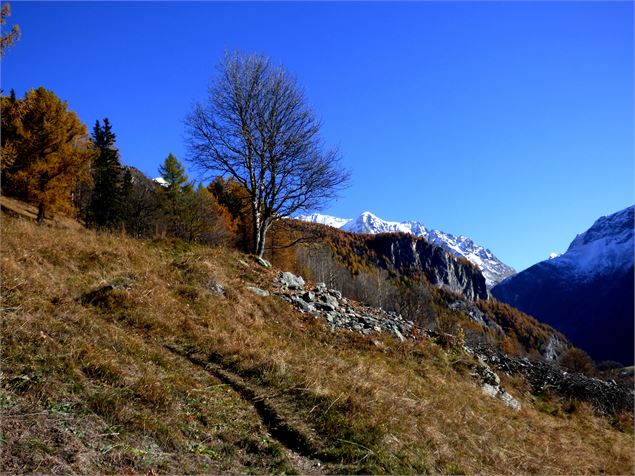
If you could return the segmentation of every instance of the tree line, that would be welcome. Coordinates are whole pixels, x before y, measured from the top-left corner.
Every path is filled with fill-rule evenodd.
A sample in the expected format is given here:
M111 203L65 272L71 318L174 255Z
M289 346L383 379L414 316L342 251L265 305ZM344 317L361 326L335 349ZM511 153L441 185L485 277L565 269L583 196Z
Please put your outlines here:
M266 236L274 234L277 224L296 213L314 210L333 198L349 179L349 173L340 166L338 151L324 147L320 134L320 126L295 79L283 66L275 66L264 56L234 53L226 55L210 85L208 98L195 106L186 119L188 158L208 182L207 186L190 181L181 162L170 153L160 167L161 183L153 182L136 169L122 165L112 125L107 118L96 122L91 133L67 104L50 91L41 87L26 92L23 98L16 98L15 93L2 97L2 192L38 206L37 218L40 223L51 213L72 214L89 226L99 229L124 229L138 238L161 234L204 243L232 242L262 258L267 248ZM281 247L279 233L275 245L268 248Z
M37 220L40 224L51 214L60 213L74 217L90 227L102 230L125 230L134 237L170 236L189 241L216 244L234 239L242 211L234 207L233 214L217 200L214 194L231 204L231 195L237 193L228 181L216 180L207 187L190 181L181 162L171 152L159 167L160 177L158 181L152 180L133 167L123 165L116 143L116 135L108 118L97 120L90 134L74 112L70 111L67 104L45 87L27 91L23 98L16 98L15 93L2 97L2 194L20 199L37 207Z

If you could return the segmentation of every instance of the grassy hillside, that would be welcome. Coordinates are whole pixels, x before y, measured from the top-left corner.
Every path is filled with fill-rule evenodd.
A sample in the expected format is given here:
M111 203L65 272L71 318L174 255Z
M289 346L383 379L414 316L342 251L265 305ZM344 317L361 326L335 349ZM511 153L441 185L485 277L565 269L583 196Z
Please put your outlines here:
M2 416L2 470L11 473L286 473L344 473L633 474L633 426L616 425L582 405L530 396L522 379L504 379L505 386L524 406L519 413L484 394L466 372L466 354L441 348L427 340L399 343L389 338L366 338L346 332L334 333L313 317L298 313L276 296L258 297L244 287L268 287L273 275L237 252L161 241L149 242L58 225L36 226L30 219L2 215L2 381L0 397Z

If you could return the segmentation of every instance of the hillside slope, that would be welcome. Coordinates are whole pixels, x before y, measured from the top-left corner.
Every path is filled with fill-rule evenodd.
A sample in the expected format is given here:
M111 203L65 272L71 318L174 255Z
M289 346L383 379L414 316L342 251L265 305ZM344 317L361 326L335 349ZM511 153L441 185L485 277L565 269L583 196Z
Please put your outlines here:
M564 335L547 325L513 308L490 299L482 273L467 259L454 256L440 247L425 240L405 233L359 234L346 232L327 226L293 220L287 226L295 231L292 238L305 237L304 243L296 248L295 267L298 272L317 281L322 281L341 291L343 295L369 305L396 312L428 329L434 329L453 334L461 327L469 344L475 346L483 343L500 348L504 352L522 356L531 355L553 360L567 352L571 345Z
M30 220L2 216L2 385L1 389L2 469L9 473L282 473L347 473L624 474L633 472L633 437L628 421L597 416L585 405L541 395L532 397L522 379L503 379L507 388L524 406L519 412L484 394L465 370L470 358L455 349L444 349L428 339L400 343L387 336L362 337L347 331L334 332L308 314L301 314L277 296L257 297L246 286L269 287L274 275L237 252L165 242L141 242L123 236L50 226L36 226Z

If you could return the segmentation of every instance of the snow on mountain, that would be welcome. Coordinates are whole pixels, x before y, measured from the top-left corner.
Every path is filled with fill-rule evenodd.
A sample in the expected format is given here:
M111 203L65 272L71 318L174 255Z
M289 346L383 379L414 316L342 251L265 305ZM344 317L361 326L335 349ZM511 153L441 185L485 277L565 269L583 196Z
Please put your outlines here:
M349 232L374 234L396 232L402 232L425 238L430 242L439 246L456 256L464 257L479 267L486 280L487 287L490 288L516 272L513 268L503 263L487 249L473 242L470 238L463 236L456 236L437 230L429 230L422 224L416 221L409 221L399 222L383 220L370 212L366 211L356 218L351 220L342 219L326 215L315 214L306 216L296 217L301 220L329 225Z
M410 233L416 236L424 236L428 233L425 227L419 223L411 221L405 222L399 222L385 221L370 212L364 211L360 216L353 220L348 221L345 225L341 227L342 230L357 233L367 233L372 234L398 232Z
M493 296L551 325L562 332L576 345L585 350L596 360L616 360L626 364L633 363L633 290L635 207L631 206L613 214L599 218L587 231L576 236L565 253L554 258L542 261L505 280L492 289Z
M350 219L345 219L316 213L309 215L302 215L295 218L302 221L322 224L337 228L340 228L350 221Z
M166 187L168 184L163 177L160 176L153 179L153 181L157 183L163 187Z
M566 272L575 275L576 279L588 279L596 275L609 275L622 269L633 267L634 261L634 213L635 207L632 206L611 215L601 217L585 232L576 236L565 253L550 261L555 265L559 266L562 272Z

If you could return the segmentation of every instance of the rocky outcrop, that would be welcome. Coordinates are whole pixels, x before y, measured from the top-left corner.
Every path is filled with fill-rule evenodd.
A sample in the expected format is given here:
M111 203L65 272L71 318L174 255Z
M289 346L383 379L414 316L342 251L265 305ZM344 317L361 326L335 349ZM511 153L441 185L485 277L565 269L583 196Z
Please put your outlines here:
M247 286L246 289L252 293L258 296L263 297L267 297L270 295L269 291L261 289L261 288L251 286Z
M378 266L412 276L423 276L432 284L446 289L461 295L471 300L488 299L488 292L484 276L477 267L465 259L460 259L453 256L446 250L423 239L406 234L401 233L397 234L384 234L372 236L367 240L367 246L378 257Z
M546 324L538 322L530 316L522 316L520 312L516 310L518 320L514 320L512 315L499 315L494 311L483 311L479 306L483 306L483 302L478 303L462 299L457 299L447 303L450 309L461 312L484 329L499 336L514 334L518 340L519 344L523 346L527 352L538 352L541 357L547 360L556 360L573 347L565 336Z
M314 287L296 286L288 286L289 281L296 283L297 279L290 278L291 273L281 273L276 280L276 292L280 297L294 305L299 310L323 319L332 327L336 329L346 329L366 335L378 332L385 332L393 335L403 342L406 336L413 335L414 323L405 319L397 313L385 311L379 308L375 308L354 304L342 295L340 291L327 288L324 283L317 283Z
M279 278L281 284L289 289L297 289L301 288L306 284L303 278L299 276L296 276L289 272L282 272Z
M511 375L522 374L531 386L533 394L548 393L567 398L588 402L598 411L603 414L616 415L622 412L633 412L635 394L632 388L619 384L612 380L603 380L589 377L581 373L569 372L553 364L545 361L511 357L487 348L482 348L477 351L483 361L493 368Z
M354 304L342 296L339 291L330 289L322 282L307 290L302 286L294 286L299 282L305 280L290 273L286 272L279 274L276 280L276 294L292 304L299 310L323 319L334 329L345 329L365 335L376 333L389 333L402 342L422 335L436 340L443 345L450 345L460 348L469 355L475 353L453 336L439 334L423 328L395 313ZM475 355L474 363L471 367L471 375L480 385L484 394L500 400L514 410L521 410L521 405L500 384L500 379L480 355Z
M470 365L470 374L479 384L484 394L500 400L512 409L520 410L521 404L501 386L500 378L497 372L503 372L510 375L521 374L531 384L533 394L550 393L565 398L589 402L599 413L615 415L625 411L632 413L635 394L632 388L614 382L589 377L582 374L568 372L553 363L542 360L507 356L487 346L469 347L454 336L438 333L422 327L396 313L359 305L345 298L338 290L329 289L323 282L311 287L305 285L289 287L288 283L298 283L301 278L288 273L280 273L275 280L272 292L301 310L323 320L334 329L344 329L366 335L377 333L390 334L400 341L425 336L444 346L451 346L473 356L473 361ZM468 306L475 314L473 319L487 321L487 316L474 307ZM559 347L562 342L554 342L553 347Z
M480 382L483 393L491 397L496 398L502 401L508 406L517 411L521 410L521 404L501 386L500 378L487 363L485 359L480 354L476 354L476 360L477 364L473 366L472 372L472 376L476 377ZM469 353L473 353L472 349L466 348L465 350Z

